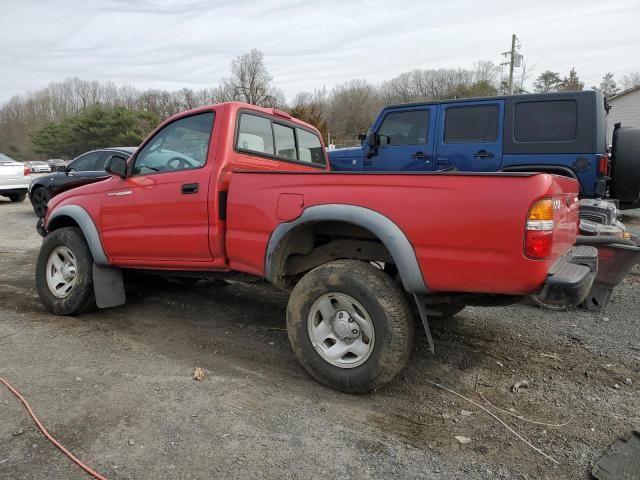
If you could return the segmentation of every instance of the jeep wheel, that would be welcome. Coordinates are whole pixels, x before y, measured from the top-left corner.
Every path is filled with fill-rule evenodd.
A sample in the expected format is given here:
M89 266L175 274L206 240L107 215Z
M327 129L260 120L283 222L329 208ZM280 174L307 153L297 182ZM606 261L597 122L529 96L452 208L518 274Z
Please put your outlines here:
M40 187L31 192L31 202L35 212L36 216L40 218L44 218L46 214L47 210L47 204L50 199L50 195L46 188Z
M394 378L407 363L413 344L414 323L409 306L403 293L390 276L378 268L364 262L351 260L338 260L318 267L305 275L295 287L289 300L287 312L287 327L290 344L298 360L310 375L322 384L346 393L364 393L378 389Z
M93 285L93 259L87 243L80 229L71 227L57 229L45 237L36 264L36 285L39 296L46 309L51 313L58 315L77 315L92 310L95 306L95 299Z

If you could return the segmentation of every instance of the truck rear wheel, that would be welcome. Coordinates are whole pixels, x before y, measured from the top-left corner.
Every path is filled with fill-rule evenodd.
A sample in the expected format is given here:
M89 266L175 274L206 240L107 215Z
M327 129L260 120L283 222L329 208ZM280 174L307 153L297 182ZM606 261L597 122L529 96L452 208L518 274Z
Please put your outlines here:
M66 227L54 231L45 237L39 253L36 265L36 285L39 297L47 310L51 313L58 315L77 315L95 309L95 298L93 284L93 258L87 243L80 229L72 227Z
M319 266L304 276L295 287L289 300L287 312L287 327L290 344L298 360L309 374L320 383L346 393L364 393L378 389L394 378L407 363L413 344L414 324L409 306L403 293L390 276L378 268L364 262L351 260L338 260Z

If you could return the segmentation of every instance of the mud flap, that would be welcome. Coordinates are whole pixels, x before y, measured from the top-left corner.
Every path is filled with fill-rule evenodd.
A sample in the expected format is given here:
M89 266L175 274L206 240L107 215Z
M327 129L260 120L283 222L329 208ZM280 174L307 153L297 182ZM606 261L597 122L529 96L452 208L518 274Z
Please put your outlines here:
M426 307L424 301L420 295L414 293L414 298L416 302L420 315L423 326L424 327L428 342L431 353L433 354L435 353L434 344L428 321L427 312Z
M123 279L121 270L117 268L105 267L98 266L94 262L93 269L93 281L96 303L99 308L106 308L118 306L125 304L126 298Z

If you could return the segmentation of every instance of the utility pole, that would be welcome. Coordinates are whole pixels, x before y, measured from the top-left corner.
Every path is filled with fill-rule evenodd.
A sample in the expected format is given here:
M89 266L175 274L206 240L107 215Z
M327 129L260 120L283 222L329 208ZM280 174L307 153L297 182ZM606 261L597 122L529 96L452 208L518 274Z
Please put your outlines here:
M502 65L509 65L508 93L509 95L513 95L513 86L514 68L516 65L516 63L520 63L518 55L516 52L516 48L520 48L517 44L517 38L516 34L513 34L512 37L511 47L510 51L501 53L505 56L509 57L509 61L501 64Z
M513 95L513 77L515 58L516 35L514 33L512 36L512 40L510 54L510 62L509 83L509 95Z

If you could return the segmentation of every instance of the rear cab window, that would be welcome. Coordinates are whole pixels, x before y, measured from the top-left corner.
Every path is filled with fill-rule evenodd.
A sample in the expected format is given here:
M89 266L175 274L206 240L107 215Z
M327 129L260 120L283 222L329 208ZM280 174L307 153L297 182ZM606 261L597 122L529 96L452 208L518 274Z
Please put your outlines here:
M292 123L286 123L252 112L241 112L239 118L236 139L236 151L267 157L272 160L290 162L326 169L326 162L324 150L318 136L312 132Z

